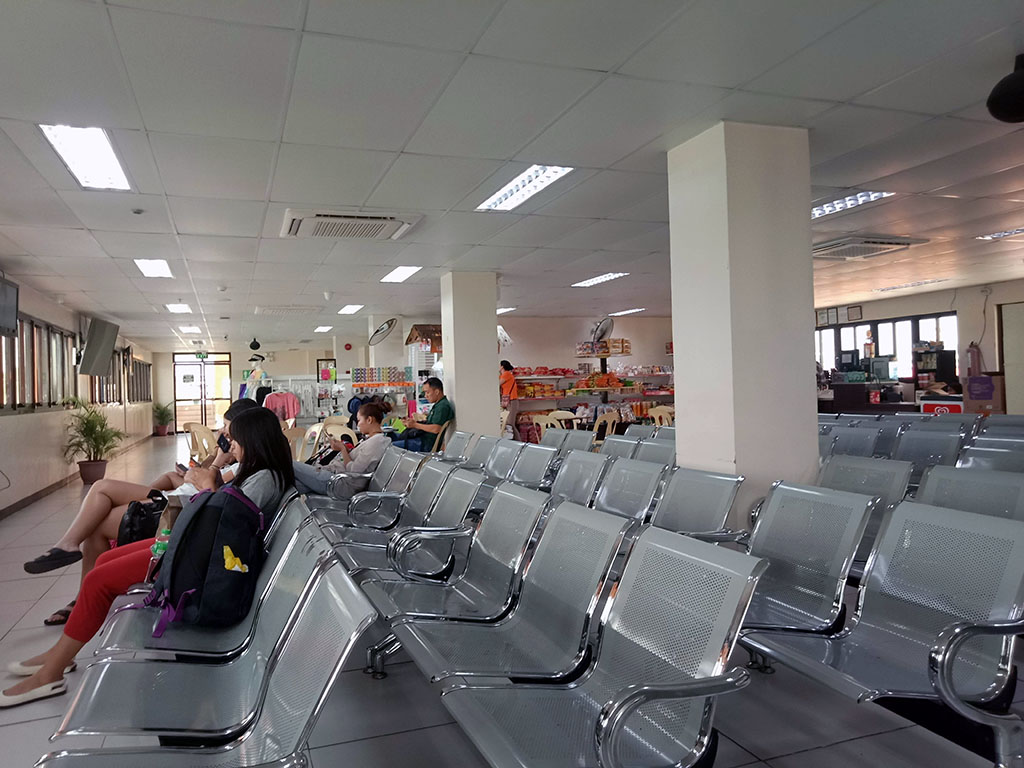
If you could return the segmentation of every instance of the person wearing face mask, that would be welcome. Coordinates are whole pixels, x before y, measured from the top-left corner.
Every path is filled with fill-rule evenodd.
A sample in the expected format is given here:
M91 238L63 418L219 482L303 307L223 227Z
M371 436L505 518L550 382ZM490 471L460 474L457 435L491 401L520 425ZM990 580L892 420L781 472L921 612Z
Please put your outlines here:
M334 490L334 495L339 498L347 498L367 489L369 481L367 477L358 477L354 475L372 473L390 444L380 428L389 406L384 403L364 403L357 411L357 428L363 439L352 449L343 441L330 438L330 447L338 453L329 464L321 466L312 466L299 462L294 462L295 486L300 493L323 495L327 493L327 485L332 476L339 473L350 473L354 476L346 477Z

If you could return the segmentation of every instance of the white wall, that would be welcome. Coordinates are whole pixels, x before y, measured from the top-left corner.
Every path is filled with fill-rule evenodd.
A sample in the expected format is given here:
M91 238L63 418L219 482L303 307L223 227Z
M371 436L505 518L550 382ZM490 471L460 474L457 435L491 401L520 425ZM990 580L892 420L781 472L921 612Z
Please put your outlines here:
M514 366L531 367L541 366L574 368L581 362L597 363L597 359L576 359L575 346L577 342L589 339L596 317L556 317L552 318L518 317L508 314L497 319L512 339L512 345L502 348L500 358L509 360ZM610 370L620 363L624 365L672 365L672 357L665 353L665 344L671 341L671 317L642 317L626 316L615 319L613 337L630 339L633 355L609 360Z

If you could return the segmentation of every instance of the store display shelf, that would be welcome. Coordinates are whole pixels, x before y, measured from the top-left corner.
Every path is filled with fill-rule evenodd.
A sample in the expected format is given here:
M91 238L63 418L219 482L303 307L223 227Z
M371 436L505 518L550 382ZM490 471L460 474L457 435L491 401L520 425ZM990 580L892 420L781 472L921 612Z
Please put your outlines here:
M578 388L567 390L567 395L572 396L591 393L602 393L606 392L610 394L641 394L640 387L594 387L592 388Z
M548 375L518 375L515 377L518 381L522 381L529 380L527 381L542 380L558 380L563 379L574 378L579 374L575 374L572 376Z
M556 401L564 399L564 396L554 396L550 397L545 397L517 398L516 402L549 401Z
M674 396L674 391L657 390L657 391L649 390L642 393L645 396Z
M416 382L352 382L352 388L359 388L390 387L412 387L416 386Z
M595 354L575 355L576 358L581 359L602 358L625 357L629 357L633 355L630 353L604 353L600 354Z

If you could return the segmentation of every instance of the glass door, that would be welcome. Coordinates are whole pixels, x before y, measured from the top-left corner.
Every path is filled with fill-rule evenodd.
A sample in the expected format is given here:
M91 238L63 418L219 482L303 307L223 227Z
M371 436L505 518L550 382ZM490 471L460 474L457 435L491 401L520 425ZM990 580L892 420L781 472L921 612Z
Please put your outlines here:
M231 401L231 380L230 353L210 353L206 359L200 360L190 353L175 353L174 358L174 392L175 422L179 430L183 430L183 425L190 422L198 422L213 429L222 423L223 415Z

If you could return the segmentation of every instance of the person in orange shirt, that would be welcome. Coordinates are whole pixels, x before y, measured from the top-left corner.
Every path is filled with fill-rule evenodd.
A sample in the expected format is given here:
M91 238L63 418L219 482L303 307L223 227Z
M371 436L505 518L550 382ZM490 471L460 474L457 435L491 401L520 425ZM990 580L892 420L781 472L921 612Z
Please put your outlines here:
M506 360L500 361L499 376L499 383L501 400L504 406L508 401L518 399L518 391L516 379L513 373L513 367L510 362Z

